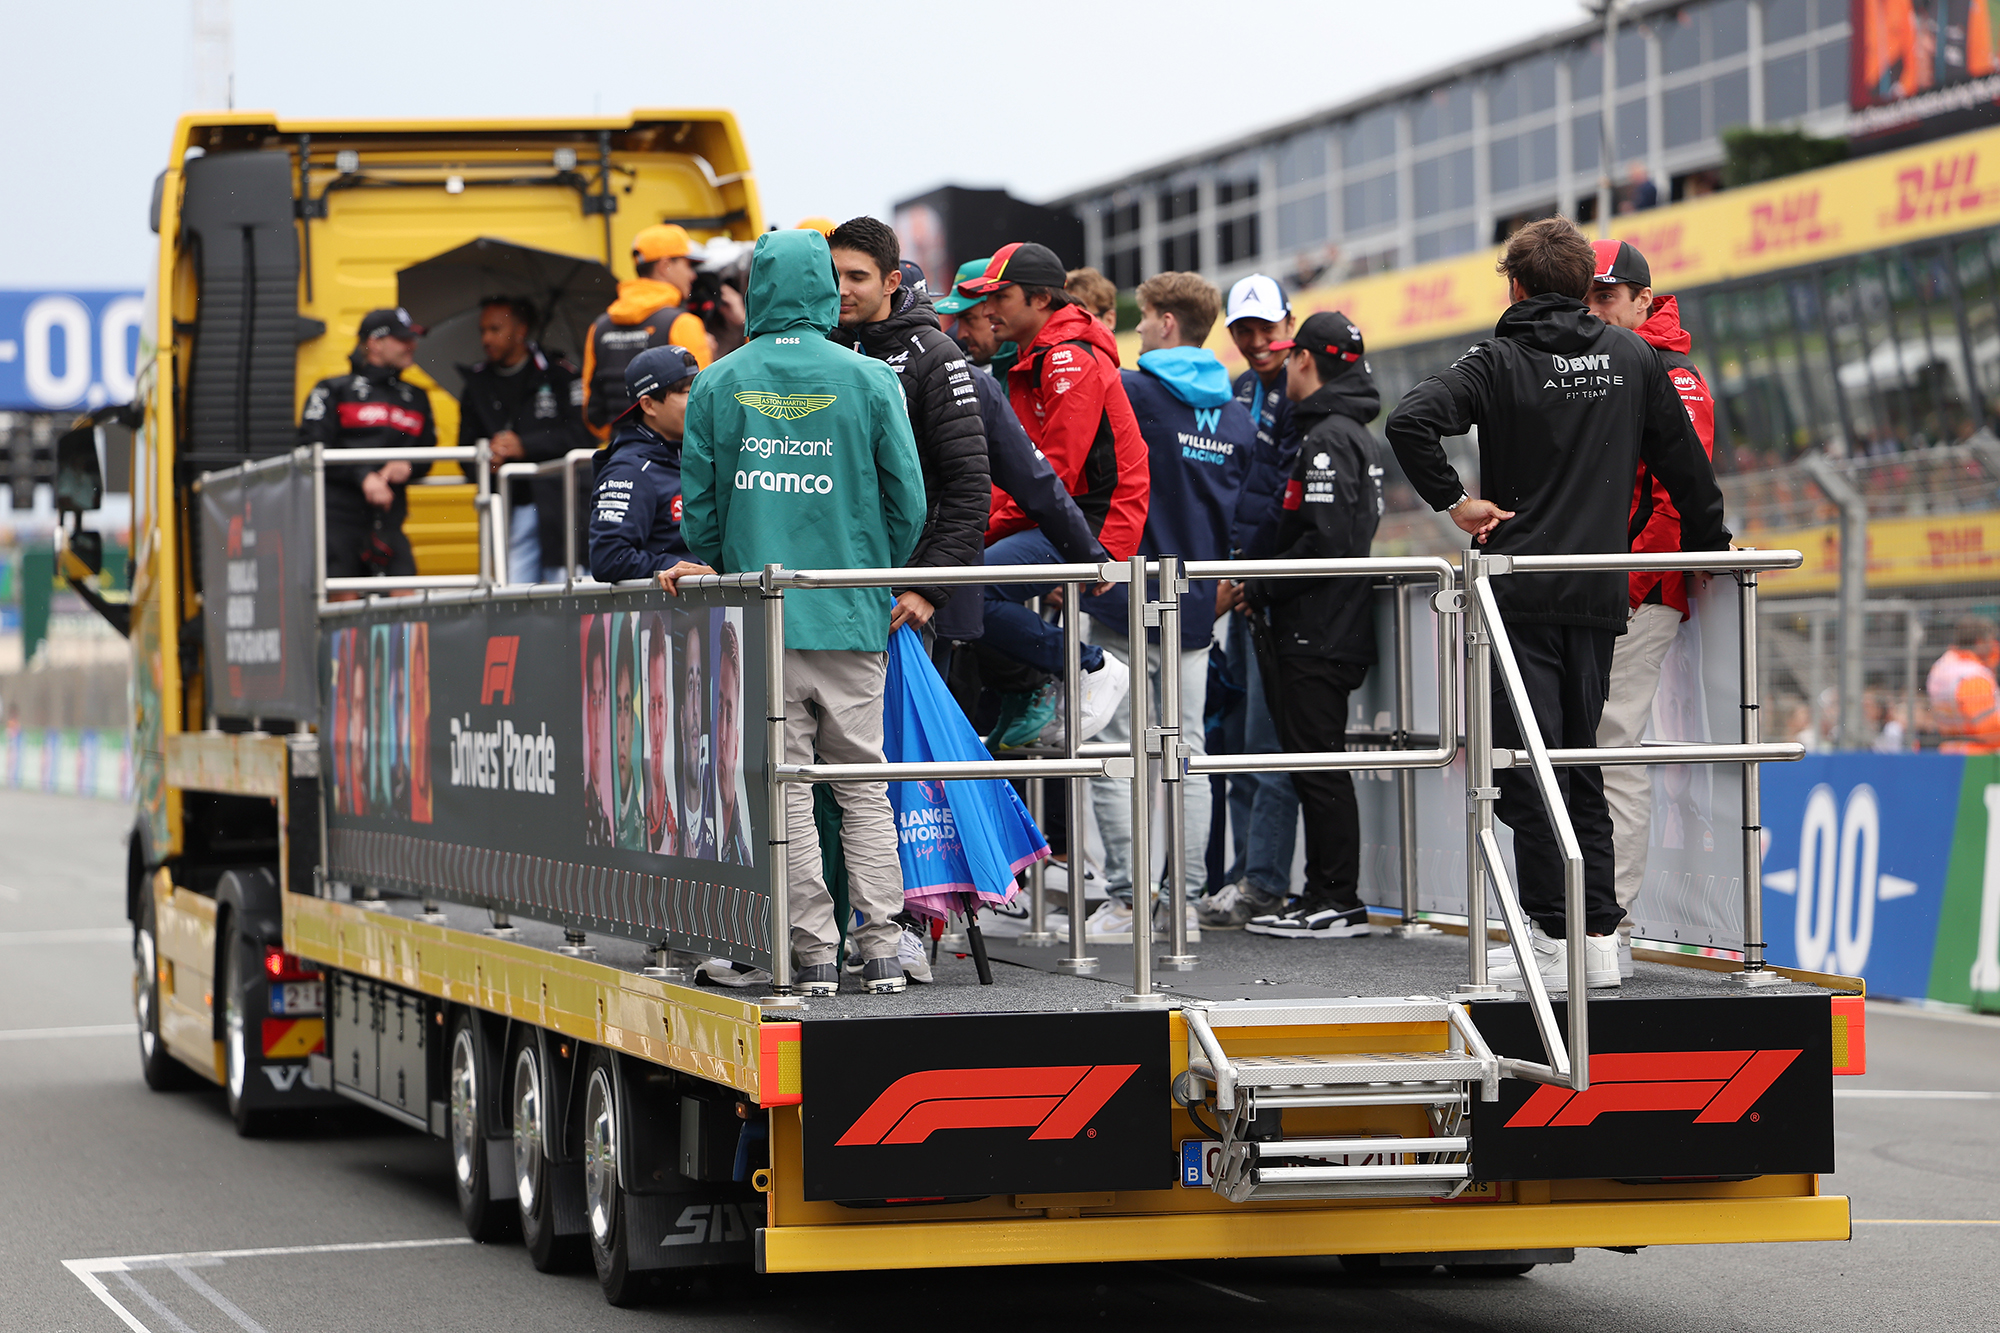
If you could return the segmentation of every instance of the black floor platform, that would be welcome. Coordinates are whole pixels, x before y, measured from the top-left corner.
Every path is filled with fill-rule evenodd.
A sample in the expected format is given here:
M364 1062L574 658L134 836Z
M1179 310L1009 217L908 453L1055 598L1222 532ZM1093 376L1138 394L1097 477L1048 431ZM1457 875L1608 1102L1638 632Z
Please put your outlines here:
M1372 936L1321 942L1279 940L1238 931L1208 931L1191 949L1199 961L1192 972L1154 971L1154 987L1168 996L1217 1000L1368 996L1450 995L1467 974L1467 946L1464 936L1441 933L1405 940L1380 927ZM995 984L980 986L972 958L941 951L933 966L934 981L894 996L862 995L858 978L845 978L840 996L812 1001L803 1018L952 1013L1100 1009L1132 989L1132 947L1096 946L1099 971L1082 977L1055 970L1068 946L1036 947L989 935L987 945ZM1641 961L1622 987L1591 991L1592 1002L1689 997L1758 997L1806 994L1814 988L1792 983L1756 988L1741 988L1720 972ZM648 965L650 955L638 941L591 934L597 962L634 974ZM515 942L553 951L564 942L561 928L515 918ZM487 912L448 904L444 909L452 928L477 932L489 924ZM378 909L406 918L418 909L411 899L388 899ZM717 992L753 1002L767 992L765 987L717 988ZM680 955L690 985L699 957Z

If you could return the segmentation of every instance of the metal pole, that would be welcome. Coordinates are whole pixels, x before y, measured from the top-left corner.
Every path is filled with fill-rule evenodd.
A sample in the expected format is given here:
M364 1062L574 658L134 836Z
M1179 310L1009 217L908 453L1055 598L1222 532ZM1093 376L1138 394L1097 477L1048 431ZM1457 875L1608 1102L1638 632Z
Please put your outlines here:
M1768 969L1764 957L1761 869L1762 847L1760 765L1748 762L1742 766L1743 934L1743 970L1729 975L1731 980L1744 986L1762 986L1783 983L1783 975ZM1751 570L1736 575L1740 591L1739 608L1741 703L1741 738L1744 744L1757 744L1761 738L1761 713L1759 693L1757 574Z
M1458 987L1459 995L1496 996L1506 993L1488 981L1487 948L1486 879L1481 867L1480 837L1493 829L1493 804L1497 796L1492 771L1490 634L1472 588L1476 579L1483 577L1482 559L1476 548L1467 548L1461 574L1466 646L1465 722L1466 739L1467 827L1466 873L1469 980Z
M788 882L788 822L785 790L775 771L786 755L786 713L784 667L783 594L775 579L782 566L769 563L764 567L761 592L765 614L765 646L767 662L767 751L766 780L770 835L767 844L770 909L772 994L759 1000L765 1007L803 1007L803 1000L794 993L792 960L789 939L791 924Z
M1152 918L1151 822L1153 794L1148 758L1151 714L1144 632L1149 620L1157 622L1157 607L1148 599L1144 556L1134 555L1129 560L1131 575L1128 614L1129 727L1133 772L1131 790L1132 831L1130 852L1132 911L1133 991L1116 999L1113 1004L1152 1007L1166 1002L1153 991L1151 974Z
M1045 860L1036 860L1029 868L1029 929L1019 937L1019 944L1045 946L1056 943L1055 935L1046 928L1046 912ZM1026 781L1028 813L1037 827L1042 827L1045 813L1045 779L1031 778Z
M1085 931L1087 904L1085 888L1085 821L1089 789L1086 780L1074 777L1069 781L1068 842L1069 850L1068 955L1055 961L1055 969L1079 975L1095 974L1099 969L1099 959L1087 953ZM1080 753L1079 723L1081 715L1081 584L1073 581L1064 583L1064 756L1074 760Z
M486 501L491 489L491 459L489 442L481 440L476 446L476 490L475 503L478 510L480 539L479 566L480 587L491 587L496 582L493 566L493 547L495 538L492 529L495 519Z
M314 585L316 606L326 601L327 562L326 555L326 525L324 496L325 446L317 443L311 446L311 460L314 515Z
M1181 730L1182 704L1179 666L1181 625L1180 596L1185 587L1178 556L1162 555L1159 560L1160 578L1159 624L1160 700L1160 768L1166 825L1165 854L1167 861L1168 952L1154 961L1161 970L1191 971L1198 961L1188 946L1186 923L1187 911L1185 797L1185 758ZM1143 638L1135 646L1135 653L1144 651Z
M1415 773L1402 768L1396 772L1398 800L1399 863L1402 921L1393 933L1403 938L1437 934L1434 928L1418 924L1417 823ZM1399 750L1408 748L1414 712L1414 671L1408 586L1400 582L1393 586L1396 731L1391 745Z
M1866 618L1866 560L1868 509L1865 496L1823 458L1815 454L1804 461L1803 468L1840 511L1840 567L1839 571L1836 681L1840 744L1847 749L1864 748L1862 697Z
M576 528L577 471L579 460L573 456L578 450L565 455L562 478L564 577L566 583L574 581L577 569Z

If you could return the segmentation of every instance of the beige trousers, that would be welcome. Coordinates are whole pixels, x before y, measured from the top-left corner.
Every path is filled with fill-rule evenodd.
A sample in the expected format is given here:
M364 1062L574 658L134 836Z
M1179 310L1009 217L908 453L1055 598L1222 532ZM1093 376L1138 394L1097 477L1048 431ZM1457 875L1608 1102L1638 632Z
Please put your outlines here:
M1616 639L1609 688L1596 736L1598 747L1638 746L1649 722L1665 656L1677 635L1682 613L1668 605L1647 603L1630 610L1626 634ZM1630 922L1632 908L1642 888L1648 853L1652 797L1651 766L1607 765L1602 768L1603 787L1612 822L1616 899Z

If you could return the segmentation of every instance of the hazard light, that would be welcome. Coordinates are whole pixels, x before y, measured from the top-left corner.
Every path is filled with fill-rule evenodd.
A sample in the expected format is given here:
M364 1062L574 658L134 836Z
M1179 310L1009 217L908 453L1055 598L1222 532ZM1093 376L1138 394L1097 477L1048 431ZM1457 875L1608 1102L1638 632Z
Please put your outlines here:
M316 967L276 946L267 946L264 958L264 969L271 981L292 981L318 978L321 974Z

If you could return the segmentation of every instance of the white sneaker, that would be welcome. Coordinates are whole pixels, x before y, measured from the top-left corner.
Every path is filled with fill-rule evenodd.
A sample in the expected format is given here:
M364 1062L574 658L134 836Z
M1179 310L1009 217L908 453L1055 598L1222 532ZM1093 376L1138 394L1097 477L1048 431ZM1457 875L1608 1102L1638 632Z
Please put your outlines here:
M1044 892L1069 894L1070 886L1070 875L1067 863L1051 859L1044 864ZM1108 894L1095 868L1086 862L1084 869L1085 901L1108 901Z
M1131 907L1115 900L1107 900L1085 921L1085 940L1092 944L1133 944L1133 912ZM1067 921L1063 930L1067 931Z
M704 961L694 970L697 985L719 986L738 989L768 986L774 981L769 971L720 957Z
M1170 929L1168 905L1164 896L1155 904L1153 933L1155 945L1167 941ZM1192 945L1201 941L1201 924L1195 903L1191 900L1186 906L1186 941Z
M1106 726L1129 691L1130 685L1128 668L1107 652L1098 670L1083 672L1081 686L1081 705L1082 717L1079 741L1089 740Z
M1529 945L1546 989L1551 992L1566 992L1568 987L1568 947L1566 939L1549 937L1538 922L1531 922ZM1586 986L1593 989L1619 987L1621 979L1618 971L1616 935L1586 935ZM1499 946L1488 951L1488 977L1494 984L1523 989L1522 977L1510 946Z
M1632 926L1628 923L1620 926L1617 933L1618 970L1621 980L1633 977L1634 971Z
M913 983L928 984L934 980L929 954L928 941L919 936L917 931L904 927L899 945L898 960L908 981Z
M986 903L987 911L979 921L982 932L990 938L1015 938L1027 932L1030 921L1029 895L1024 891L1017 891L1014 897L1004 904Z

